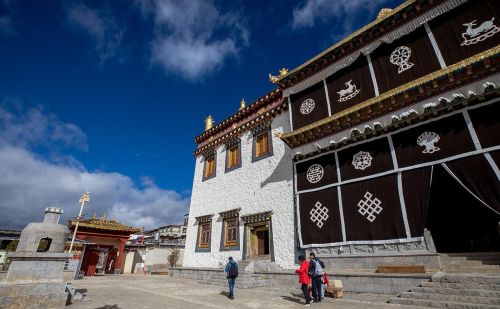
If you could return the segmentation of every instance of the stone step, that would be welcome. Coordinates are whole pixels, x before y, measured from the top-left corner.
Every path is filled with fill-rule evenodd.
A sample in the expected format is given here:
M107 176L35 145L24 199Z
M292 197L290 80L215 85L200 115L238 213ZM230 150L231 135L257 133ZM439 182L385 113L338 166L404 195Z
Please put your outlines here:
M467 283L458 283L438 282L422 282L420 286L422 287L439 288L446 288L458 290L464 289L479 290L485 290L490 291L488 290L499 291L500 289L500 285L496 284L489 284Z
M458 257L476 257L491 256L495 256L500 257L500 252L463 252L461 253L442 253L438 254L441 256Z
M495 273L500 272L500 266L498 265L442 265L442 270L446 272L470 273L471 272L491 272Z
M425 299L403 298L396 298L390 299L390 303L395 304L408 305L417 306L438 308L459 309L500 309L500 305L476 304L455 302L443 301L429 300Z
M441 258L441 264L452 265L483 265L481 260L470 260L463 258L464 259L452 258L447 258L445 259Z
M405 298L420 299L438 301L454 302L463 303L481 304L492 305L500 305L500 298L496 297L467 296L446 294L430 293L406 292L402 292L399 297Z
M411 289L411 292L420 293L435 293L445 295L453 295L468 296L489 297L500 298L500 290L489 290L491 289L486 290L478 289L456 288L432 287L417 287Z
M482 284L500 284L500 276L490 276L475 274L447 274L439 273L435 275L430 279L434 282L464 283L467 284L471 283Z

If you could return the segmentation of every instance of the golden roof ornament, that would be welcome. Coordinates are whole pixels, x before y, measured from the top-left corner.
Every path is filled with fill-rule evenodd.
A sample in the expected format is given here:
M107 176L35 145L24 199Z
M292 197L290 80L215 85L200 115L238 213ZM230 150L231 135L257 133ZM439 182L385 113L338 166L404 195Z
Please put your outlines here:
M246 108L246 103L244 98L243 98L240 103L240 107L239 109L240 111Z
M213 117L210 115L208 115L205 120L205 131L206 131L210 130L213 126Z
M385 18L387 16L392 12L392 9L388 8L382 8L378 14L377 17L377 19Z
M288 73L288 69L286 68L282 68L279 70L279 74L278 76L274 76L270 74L269 73L269 78L270 82L275 83L277 83L279 80L280 79Z

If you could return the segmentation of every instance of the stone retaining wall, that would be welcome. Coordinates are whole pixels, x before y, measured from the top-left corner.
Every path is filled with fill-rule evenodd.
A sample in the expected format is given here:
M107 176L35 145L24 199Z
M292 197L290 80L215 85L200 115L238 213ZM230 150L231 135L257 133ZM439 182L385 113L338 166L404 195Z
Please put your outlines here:
M422 282L430 280L432 274L389 274L367 273L353 273L326 271L334 275L329 276L329 280L342 280L345 291L350 292L376 293L385 294L396 294L400 292L406 291L418 285ZM237 286L240 288L250 288L266 286L290 286L299 284L297 275L291 271L283 271L281 272L263 272L247 273L241 272L237 280ZM192 280L197 280L199 283L220 286L224 286L227 284L224 272L220 269L208 268L170 268L169 275L178 278L184 278Z

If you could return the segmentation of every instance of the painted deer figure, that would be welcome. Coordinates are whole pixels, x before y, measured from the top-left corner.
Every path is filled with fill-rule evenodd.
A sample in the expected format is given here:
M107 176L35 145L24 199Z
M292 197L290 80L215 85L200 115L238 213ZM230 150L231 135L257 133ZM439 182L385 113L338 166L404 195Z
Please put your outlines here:
M343 89L338 92L337 93L341 96L339 97L344 97L344 96L349 94L353 92L355 89L355 85L351 85L352 79L345 83L345 84L347 87L347 89Z
M468 27L463 35L467 35L472 38L477 36L481 34L481 33L489 30L495 26L493 23L495 17L492 17L491 20L488 20L484 22L479 26L475 28L472 27L476 26L476 20L473 21L468 23L462 25Z

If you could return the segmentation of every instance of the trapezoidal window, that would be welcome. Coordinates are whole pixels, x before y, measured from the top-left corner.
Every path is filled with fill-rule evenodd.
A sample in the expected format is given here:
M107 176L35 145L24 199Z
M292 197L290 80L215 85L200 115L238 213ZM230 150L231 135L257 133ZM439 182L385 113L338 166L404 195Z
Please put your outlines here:
M266 131L258 135L256 135L255 140L255 157L258 158L265 155L269 153L269 136L268 131Z

